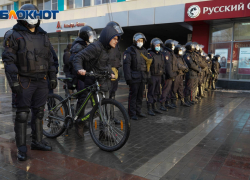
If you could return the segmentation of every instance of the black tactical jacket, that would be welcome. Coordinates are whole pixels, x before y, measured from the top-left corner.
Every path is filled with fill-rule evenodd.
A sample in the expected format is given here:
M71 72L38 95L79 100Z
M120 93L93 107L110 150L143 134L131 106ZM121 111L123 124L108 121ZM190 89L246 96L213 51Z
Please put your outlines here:
M165 79L175 79L175 78L177 75L178 69L177 64L177 60L175 55L173 51L170 49L166 47L164 47L163 52L163 54L165 58L165 72L166 74Z
M41 27L37 27L34 33L20 23L17 23L12 29L6 32L4 39L4 44L3 44L5 48L2 54L2 58L5 65L5 72L11 87L13 83L18 81L17 75L31 78L31 80L37 80L47 78L47 75L51 79L56 79L56 74L58 63L53 61L58 57L53 57L53 53L55 55L53 48L50 43L47 34Z
M194 53L195 52L187 51L186 52L184 56L184 59L189 68L189 72L186 74L188 78L192 79L193 78L197 78L197 76L200 71L199 64L198 66L198 61Z
M178 74L179 75L185 75L185 72L184 71L189 69L183 57L184 56L178 55L176 55L177 60Z
M146 49L142 47L143 48L138 48L138 47L133 45L129 47L128 47L124 53L123 61L123 65L124 75L126 81L132 81L132 83L148 82L147 81L147 79L151 77L150 72L147 72L147 68L145 59L140 55L141 53L145 56L149 58L148 53Z
M165 74L165 60L164 55L160 52L155 52L154 50L150 49L148 50L150 58L154 59L153 60L150 68L151 74L152 75L156 76L160 76L164 74Z

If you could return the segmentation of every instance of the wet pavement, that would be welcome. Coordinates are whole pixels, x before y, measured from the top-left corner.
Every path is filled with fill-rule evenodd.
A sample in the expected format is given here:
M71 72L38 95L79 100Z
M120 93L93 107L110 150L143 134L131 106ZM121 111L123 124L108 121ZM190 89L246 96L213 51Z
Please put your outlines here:
M172 179L185 180L190 179L207 180L220 179L218 180L245 179L249 179L250 175L250 122L249 115L250 93L244 92L237 93L234 91L209 91L206 98L202 99L200 103L189 108L183 107L178 108L153 117L142 118L138 121L131 121L131 133L128 141L123 148L115 152L110 153L100 150L93 142L88 132L85 133L85 137L81 139L76 136L73 129L70 132L68 137L62 136L55 139L46 139L53 148L53 152L45 152L28 150L28 161L19 163L16 159L16 148L14 142L13 122L15 118L15 109L11 109L11 92L4 76L0 74L0 168L0 180L5 179L66 179L137 179ZM127 109L128 86L120 82L117 98ZM63 97L64 94L61 82L55 92ZM27 136L27 143L29 146L31 140L29 134ZM143 108L143 112L146 113L146 102L144 101ZM28 126L28 134L31 130Z

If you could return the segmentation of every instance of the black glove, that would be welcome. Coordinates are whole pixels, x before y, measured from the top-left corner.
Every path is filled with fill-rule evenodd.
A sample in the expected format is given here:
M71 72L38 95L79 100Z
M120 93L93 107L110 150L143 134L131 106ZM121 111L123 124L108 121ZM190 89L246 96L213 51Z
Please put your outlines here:
M153 83L152 79L150 78L147 79L147 84L152 85Z
M17 82L15 82L11 88L13 93L17 94L21 94L23 90L19 83Z
M131 85L132 84L132 80L127 80L126 83L127 85Z
M55 89L57 86L57 80L51 80L50 79L49 84L50 89Z

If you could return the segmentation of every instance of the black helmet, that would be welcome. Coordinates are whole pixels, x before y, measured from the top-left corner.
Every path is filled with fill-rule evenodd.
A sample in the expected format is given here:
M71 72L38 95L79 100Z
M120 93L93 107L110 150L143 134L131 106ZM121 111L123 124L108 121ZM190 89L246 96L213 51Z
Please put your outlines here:
M133 37L133 41L134 45L136 45L138 40L141 39L143 39L145 44L146 40L147 42L145 35L142 33L136 33Z
M30 21L28 20L16 20L25 26L29 28L31 28L38 27L40 25L40 21L39 18L37 22L36 21L37 19L31 19ZM21 6L20 10L35 10L39 12L39 10L35 5L31 4L25 4ZM33 22L31 21L33 20Z
M215 55L214 59L217 61L220 61L220 57L221 59L220 55Z
M82 27L79 31L79 32L78 36L85 41L89 42L89 43L95 42L93 41L95 40L97 40L96 32L95 31L91 26L86 25ZM91 36L93 39L94 40L91 42L90 40Z
M186 50L190 51L194 51L196 46L197 45L192 42L188 42L188 44L187 42L185 46Z
M171 39L167 39L169 40L166 40L164 44L165 46L166 47L170 49L174 50L175 46L178 45L179 42Z
M150 47L152 50L155 50L155 46L158 44L160 44L161 47L163 44L162 40L158 38L154 38L151 40Z
M113 21L109 22L106 26L109 26L114 28L119 34L119 35L123 35L124 33L122 28L117 22Z
M175 45L174 53L178 55L184 55L184 54L186 50L187 49L183 46L179 44L176 46Z
M202 52L202 50L204 47L205 46L197 43L198 42L193 42L195 45L195 51L200 52Z
M212 60L214 57L214 53L208 53L209 58Z

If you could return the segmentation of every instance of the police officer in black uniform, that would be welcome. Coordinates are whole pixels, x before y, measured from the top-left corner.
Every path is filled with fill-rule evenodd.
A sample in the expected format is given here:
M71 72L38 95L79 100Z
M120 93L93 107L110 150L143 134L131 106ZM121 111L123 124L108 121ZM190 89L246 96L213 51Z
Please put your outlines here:
M18 20L18 23L10 30L5 33L4 42L5 49L2 55L5 66L5 73L12 91L17 94L17 109L14 129L16 134L15 137L18 150L17 156L18 160L23 161L27 159L26 133L29 110L31 106L36 117L35 121L31 121L32 135L31 150L40 150L49 151L53 149L46 142L42 141L43 132L42 121L44 114L44 106L47 100L48 90L47 78L50 78L50 86L53 90L57 86L56 69L54 66L53 57L50 49L51 45L46 32L40 27L40 20L36 19L29 19L25 20ZM35 10L39 11L36 6L29 4L25 4L19 9L26 10Z
M221 55L215 55L215 56L212 62L212 70L213 74L212 83L212 90L215 90L216 88L216 86L215 85L218 79L219 74L220 70L221 67L219 62L221 57L219 56Z
M213 75L212 70L212 61L214 58L214 54L213 53L209 53L208 55L209 59L207 62L208 63L208 67L209 73L207 79L207 90L211 90L212 78Z
M186 77L186 84L185 95L188 100L188 102L193 104L198 102L195 97L196 95L198 83L198 73L202 70L200 70L196 56L195 50L196 46L197 45L192 42L188 42L185 46L186 50L186 52L184 56L184 59L189 68L189 72L187 72Z
M151 71L147 72L146 58L148 58L148 54L147 50L143 47L146 41L146 37L141 33L136 33L133 37L133 45L127 48L125 52L124 53L123 62L123 66L124 74L127 85L129 85L128 109L129 116L134 120L138 120L137 116L142 117L146 117L146 115L141 112L143 96L143 92L145 87L145 83L147 82L151 83L150 72Z
M112 48L115 48L120 38L120 33L122 32L122 28L119 26L106 26L101 32L99 40L92 43L76 54L73 60L74 69L75 69L78 74L83 76L88 72L93 71L96 73L109 72L111 75L112 79L116 78L111 68L108 51ZM109 79L99 79L99 81L100 87L103 92L109 92L109 91L111 87L111 80ZM105 138L107 134L106 132L102 133L100 131L99 138L101 140L105 139ZM80 126L81 126L82 122L79 118L76 123ZM87 77L84 82L85 83L84 87L89 86L88 82L86 81Z
M91 43L92 43L97 39L95 30L90 26L86 25L79 30L78 36L72 44L72 47L70 51L71 54L69 60L68 67L69 65L69 73L68 77L72 78L71 82L68 83L68 85L69 89L73 89L72 90L76 88L78 92L87 87L94 84L95 79L92 77L87 76L89 77L82 76L77 74L77 72L74 68L73 60L77 53L78 53L84 49ZM75 130L76 134L80 137L84 137L84 124L88 122L86 121L83 123L76 123L75 126ZM84 101L86 97L88 92L78 95L78 99L76 109L76 113ZM85 69L88 65L87 63L83 63L83 68ZM83 115L79 115L80 118ZM87 129L87 124L86 127Z
M153 40L152 38L150 45L150 49L148 50L150 58L154 59L153 60L152 63L150 67L151 76L152 84L148 84L148 92L147 96L148 100L147 102L148 108L148 114L152 116L155 116L155 112L156 113L162 114L162 112L157 109L157 98L160 93L160 88L162 75L165 74L165 59L162 53L161 52L161 48L163 45L163 44L162 40L158 38L154 38Z
M167 108L175 109L173 108L177 107L170 103L172 91L173 89L173 82L175 79L177 75L178 69L177 64L177 60L175 55L174 52L175 47L178 43L177 41L171 39L167 40L166 40L163 47L163 54L165 58L165 76L163 76L162 90L162 94L160 100L161 105L160 109L164 111Z
M119 68L122 66L121 61L121 54L119 46L119 44L117 44L115 48L110 49L109 54L110 63L112 68L112 71L115 73L116 77L117 77L119 73ZM111 82L111 88L109 92L109 98L111 99L115 99L115 94L118 88L118 85L119 77L116 79L112 79ZM114 107L112 104L110 108L111 114L111 119L113 119L116 124L120 124L120 121L115 118L114 115ZM116 22L112 21L108 23L107 26L118 26L120 25ZM123 35L123 31L119 34L122 35Z
M177 60L178 74L176 77L174 82L173 83L173 95L171 95L177 99L180 98L181 102L181 105L186 107L190 107L190 104L186 103L184 97L185 99L184 92L184 86L183 82L185 77L185 75L189 70L189 69L184 59L183 60L183 56L186 50L182 45L177 45L174 50L174 52L176 56Z

